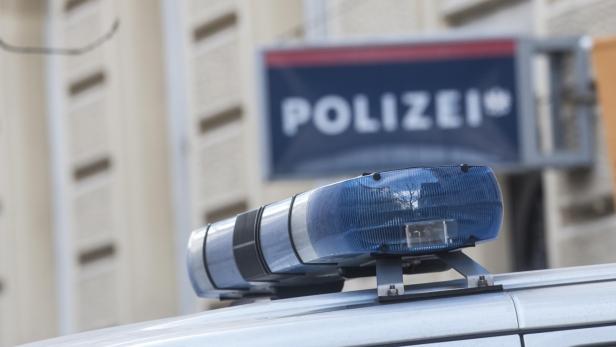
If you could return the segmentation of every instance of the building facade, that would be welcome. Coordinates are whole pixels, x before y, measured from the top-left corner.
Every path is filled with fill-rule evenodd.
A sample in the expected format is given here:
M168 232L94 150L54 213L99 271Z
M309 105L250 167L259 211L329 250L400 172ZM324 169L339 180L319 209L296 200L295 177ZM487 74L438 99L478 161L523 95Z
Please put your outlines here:
M101 36L117 21L121 24L111 39L88 53L74 56L20 54L0 50L0 345L9 345L39 338L214 308L220 304L196 299L189 286L184 263L184 251L189 231L205 224L321 185L341 177L308 181L263 181L262 144L256 52L265 45L358 39L412 38L453 32L466 34L509 33L544 37L570 35L616 35L616 2L605 0L166 0L155 1L85 0L18 1L0 0L0 38L27 46L79 47ZM515 175L500 175L506 210L505 224L499 240L468 251L493 272L616 261L608 245L616 243L616 218L614 214L610 162L604 148L601 122L597 117L596 156L593 167L566 171L552 169ZM347 289L374 286L370 280L353 280ZM450 278L450 272L411 279L417 281ZM536 92L541 103L547 99L539 85Z
M0 49L0 345L5 346L53 335L57 333L53 257L52 218L50 208L51 189L49 183L50 163L47 139L47 123L45 109L45 66L43 57L34 55L21 56ZM8 42L20 42L30 45L40 45L44 43L44 7L42 3L35 1L4 2L0 3L0 30L2 38Z
M174 271L172 212L166 125L160 6L147 6L135 1L74 1L52 1L47 4L47 45L51 47L77 47L98 38L118 21L121 25L112 39L94 50L75 56L47 56L47 74L50 154L54 193L52 199L54 222L58 327L61 333L80 331L171 315L176 312L176 283L173 279Z

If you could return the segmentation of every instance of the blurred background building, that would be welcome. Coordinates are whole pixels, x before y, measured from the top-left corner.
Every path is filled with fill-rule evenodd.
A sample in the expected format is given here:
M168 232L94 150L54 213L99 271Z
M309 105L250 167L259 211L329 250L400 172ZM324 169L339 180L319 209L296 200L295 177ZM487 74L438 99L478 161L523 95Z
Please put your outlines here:
M101 37L117 20L121 25L109 40L87 53L73 56L16 52L0 44L0 346L9 345L62 334L203 310L216 304L197 300L187 282L183 254L190 229L326 183L331 180L265 182L262 176L260 116L258 105L256 51L264 45L327 40L408 38L453 32L475 34L517 33L543 37L589 34L593 36L616 35L616 2L607 0L129 0L0 0L0 40L19 46L81 47ZM496 272L616 261L610 246L616 244L616 222L612 192L611 166L603 141L604 128L597 117L597 150L594 167L565 171L556 169L499 176L506 204L506 221L499 241L470 251L475 257ZM538 86L539 103L546 102Z

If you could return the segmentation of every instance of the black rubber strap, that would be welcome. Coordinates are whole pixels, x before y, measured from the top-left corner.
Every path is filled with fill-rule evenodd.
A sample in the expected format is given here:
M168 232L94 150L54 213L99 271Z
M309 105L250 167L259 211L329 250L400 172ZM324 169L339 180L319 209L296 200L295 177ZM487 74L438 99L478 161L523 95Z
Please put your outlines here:
M206 251L207 239L208 232L210 228L211 224L208 224L206 228L202 249L203 262L204 264L206 274L209 281L214 289L220 289L213 280L213 279L208 268L207 253Z
M258 238L260 219L263 208L259 208L237 215L233 235L233 250L236 263L241 274L246 281L258 281L268 280L272 277L270 272L262 257L257 240Z

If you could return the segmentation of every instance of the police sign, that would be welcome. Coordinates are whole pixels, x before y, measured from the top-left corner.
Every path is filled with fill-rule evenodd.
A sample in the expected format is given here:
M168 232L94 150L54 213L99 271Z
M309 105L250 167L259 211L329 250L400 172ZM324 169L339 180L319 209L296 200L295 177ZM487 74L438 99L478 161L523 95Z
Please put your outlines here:
M509 167L519 166L525 157L521 115L523 85L520 80L520 44L515 38L409 43L386 43L362 45L324 46L268 49L263 51L263 112L265 119L267 163L270 177L322 176L411 166L457 164L462 162Z

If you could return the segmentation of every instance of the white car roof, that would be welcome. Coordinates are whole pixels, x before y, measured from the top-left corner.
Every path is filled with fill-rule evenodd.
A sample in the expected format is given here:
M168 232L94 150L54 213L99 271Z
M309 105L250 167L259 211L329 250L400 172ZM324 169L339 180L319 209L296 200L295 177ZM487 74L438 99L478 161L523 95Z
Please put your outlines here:
M495 283L503 285L505 291L499 292L382 304L378 303L375 290L356 291L259 302L200 313L194 315L111 328L62 337L32 344L32 346L75 345L104 346L211 346L242 345L258 346L291 345L295 346L408 344L454 338L459 339L488 335L493 336L584 327L599 324L616 323L616 264L601 265L494 275ZM453 286L455 281L430 284L436 290ZM425 290L426 285L410 286L406 290Z

